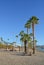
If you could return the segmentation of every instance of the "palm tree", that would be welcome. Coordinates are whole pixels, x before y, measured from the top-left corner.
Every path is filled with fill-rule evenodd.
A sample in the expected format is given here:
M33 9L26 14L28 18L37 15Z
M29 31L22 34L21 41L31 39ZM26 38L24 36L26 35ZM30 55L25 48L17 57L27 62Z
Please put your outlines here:
M16 35L16 40L17 42L18 35Z
M17 44L18 35L16 35L16 42Z
M3 38L1 36L0 40L3 41Z
M18 35L16 35L16 38L18 38Z
M19 35L22 37L24 35L24 31L22 30Z
M27 41L30 41L31 38L29 34L24 33L24 31L21 31L20 34L21 38L20 39L23 43L24 41L24 52L27 53Z
M29 23L29 19L25 25L25 28L27 28L27 33L28 35L28 31L31 27L31 25Z
M35 44L35 49L36 47L36 43L38 42L35 38L34 42Z
M31 23L29 19L25 25L25 28L27 28L27 35L29 30L31 27ZM31 44L27 41L28 44L27 45ZM32 38L32 33L30 35Z
M24 31L23 30L19 33L21 45L22 46L22 50L23 50L24 44L21 42L23 42L23 38L22 38L24 34Z
M31 25L32 23L32 27L33 39L33 54L35 54L35 50L34 39L35 35L34 37L34 28L35 24L38 24L38 20L39 20L36 16L32 16L30 19Z

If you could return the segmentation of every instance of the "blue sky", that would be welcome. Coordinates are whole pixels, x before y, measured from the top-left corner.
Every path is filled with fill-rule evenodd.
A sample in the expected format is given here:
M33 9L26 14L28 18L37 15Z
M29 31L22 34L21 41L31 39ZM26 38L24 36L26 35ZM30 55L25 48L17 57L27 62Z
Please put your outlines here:
M6 41L8 41L8 37L10 39L9 42L17 41L16 40L15 36L18 34L19 34L20 31L23 30L26 32L26 28L25 30L24 25L28 19L32 16L37 16L39 19L39 24L35 26L35 31L36 39L38 40L37 44L39 45L43 45L44 43L44 0L0 0L0 37L4 37L2 38ZM17 43L20 44L20 40L18 37Z

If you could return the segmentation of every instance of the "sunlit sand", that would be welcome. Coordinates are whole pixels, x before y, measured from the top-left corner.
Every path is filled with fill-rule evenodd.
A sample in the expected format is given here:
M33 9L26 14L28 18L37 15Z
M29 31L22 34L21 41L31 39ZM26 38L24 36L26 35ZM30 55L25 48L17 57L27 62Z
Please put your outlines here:
M0 50L0 65L44 65L44 53L42 52L38 52L36 51L37 52L33 55L32 53L32 56L27 56L17 55L22 53L18 51L19 52L15 51L6 51L2 50L1 52Z

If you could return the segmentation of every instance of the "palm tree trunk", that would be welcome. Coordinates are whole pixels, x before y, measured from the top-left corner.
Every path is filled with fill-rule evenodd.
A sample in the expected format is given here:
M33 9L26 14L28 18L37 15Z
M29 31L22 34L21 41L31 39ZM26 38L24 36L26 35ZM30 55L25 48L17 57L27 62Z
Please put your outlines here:
M27 34L28 34L29 28L27 28ZM27 52L28 52L28 43L27 43ZM29 42L27 41L27 42Z
M24 52L27 53L26 44L27 44L27 40L25 40L24 43Z
M35 54L35 50L34 39L34 23L32 23L32 27L33 39L33 54Z

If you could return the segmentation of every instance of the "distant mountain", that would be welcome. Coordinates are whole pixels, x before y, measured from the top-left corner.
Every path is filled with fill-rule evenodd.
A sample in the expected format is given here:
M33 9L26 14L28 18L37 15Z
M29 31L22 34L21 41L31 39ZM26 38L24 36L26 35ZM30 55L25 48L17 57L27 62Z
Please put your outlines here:
M44 49L44 45L39 45L35 47L39 47L43 49Z

